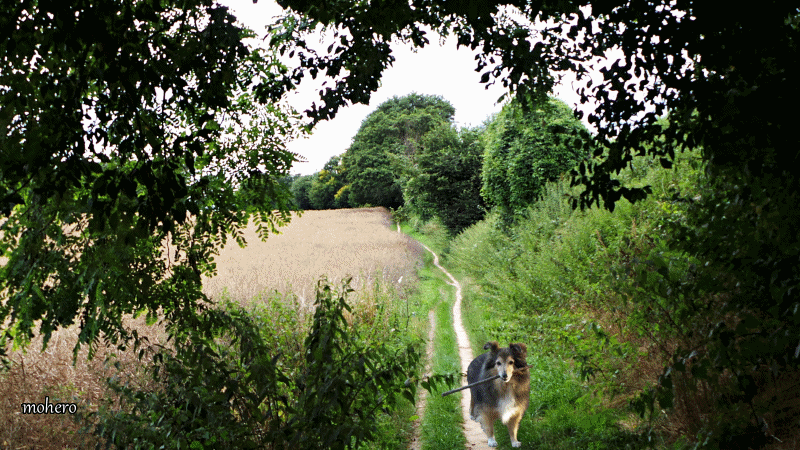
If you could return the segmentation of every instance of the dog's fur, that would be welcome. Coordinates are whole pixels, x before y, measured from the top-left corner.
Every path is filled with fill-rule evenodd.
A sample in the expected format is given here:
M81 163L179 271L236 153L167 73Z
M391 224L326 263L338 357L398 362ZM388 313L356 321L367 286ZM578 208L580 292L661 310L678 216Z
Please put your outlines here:
M530 376L526 361L527 351L526 345L521 343L511 343L508 348L500 348L498 342L489 342L483 348L490 351L475 358L468 367L467 378L469 384L500 374L501 378L470 388L471 394L470 414L472 419L480 423L488 438L488 445L492 447L497 446L494 433L494 422L499 419L507 426L513 447L520 447L521 443L517 439L518 428L523 415L529 406Z

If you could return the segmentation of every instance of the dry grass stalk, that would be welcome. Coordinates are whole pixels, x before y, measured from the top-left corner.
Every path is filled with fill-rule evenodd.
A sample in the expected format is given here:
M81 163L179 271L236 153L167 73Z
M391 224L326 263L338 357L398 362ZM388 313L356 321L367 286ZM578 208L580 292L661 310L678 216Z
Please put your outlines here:
M0 449L46 449L87 448L91 446L91 438L77 433L81 426L73 420L71 414L22 414L22 403L44 403L46 399L51 403L73 403L83 411L95 410L100 400L109 395L103 380L114 373L105 363L107 357L117 356L109 361L117 361L126 369L122 372L130 376L132 381L143 381L141 370L143 366L132 349L122 352L108 348L98 348L92 361L87 359L88 349L82 347L73 365L73 351L79 332L77 325L54 332L46 350L41 351L42 337L37 335L25 350L10 351L11 370L0 374ZM151 343L164 343L166 339L163 329L156 326L148 328L143 319L128 319L126 325L149 338Z

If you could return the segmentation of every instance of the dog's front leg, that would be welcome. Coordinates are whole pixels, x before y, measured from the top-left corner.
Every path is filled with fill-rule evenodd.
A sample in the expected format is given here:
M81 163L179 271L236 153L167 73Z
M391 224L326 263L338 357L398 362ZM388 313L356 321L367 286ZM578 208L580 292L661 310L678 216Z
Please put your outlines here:
M497 447L497 442L494 436L494 421L489 418L483 414L478 415L478 420L484 432L487 436L488 440L488 447Z
M522 416L521 414L510 417L508 422L506 424L508 429L511 442L512 446L516 448L521 447L522 443L517 440L517 433Z

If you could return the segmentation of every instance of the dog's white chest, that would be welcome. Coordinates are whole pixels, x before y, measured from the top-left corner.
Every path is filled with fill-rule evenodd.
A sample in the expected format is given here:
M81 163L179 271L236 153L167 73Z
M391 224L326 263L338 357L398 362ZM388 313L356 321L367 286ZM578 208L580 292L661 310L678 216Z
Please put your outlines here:
M498 410L500 414L501 419L504 424L509 422L511 418L520 415L524 413L522 406L517 403L515 398L514 398L513 394L509 393L499 399L498 406Z

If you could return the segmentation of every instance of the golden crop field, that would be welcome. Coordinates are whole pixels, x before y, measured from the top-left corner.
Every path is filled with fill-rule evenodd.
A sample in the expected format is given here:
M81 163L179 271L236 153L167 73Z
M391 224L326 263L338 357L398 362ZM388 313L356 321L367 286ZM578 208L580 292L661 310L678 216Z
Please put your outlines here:
M423 251L417 242L393 229L389 212L384 208L363 208L304 212L301 217L293 216L290 225L281 229L280 235L270 235L266 241L260 240L252 224L244 235L248 245L243 250L231 240L216 259L218 275L204 281L205 293L215 299L226 289L230 298L246 304L260 293L274 291L297 294L300 304L306 307L313 305L316 282L321 276L325 276L336 285L345 277L352 276L352 287L359 289L379 283L383 286L394 286L401 289L412 281Z
M301 217L293 216L290 224L263 242L258 237L253 224L244 233L248 246L242 250L232 239L216 258L218 275L203 280L206 293L213 299L218 299L224 290L232 300L246 305L259 295L276 291L286 295L284 300L291 300L296 294L300 315L313 306L316 281L323 275L336 284L346 276L353 276L351 286L357 289L350 302L359 302L359 290L378 286L381 290L395 289L402 295L415 281L416 266L421 263L423 250L419 244L393 228L389 213L384 207L359 209L305 212ZM0 374L0 448L28 448L47 449L80 448L90 444L74 433L80 427L72 422L69 414L47 414L22 415L20 408L22 403L39 403L45 400L96 405L106 394L103 379L112 374L102 362L107 351L101 348L93 361L87 361L85 349L80 350L76 365L72 365L72 350L79 331L76 327L55 331L47 349L41 353L41 339L36 337L26 351L10 351L11 371ZM154 342L166 344L163 330L147 328L141 318L128 323ZM117 352L118 359L132 375L140 364L132 351Z

